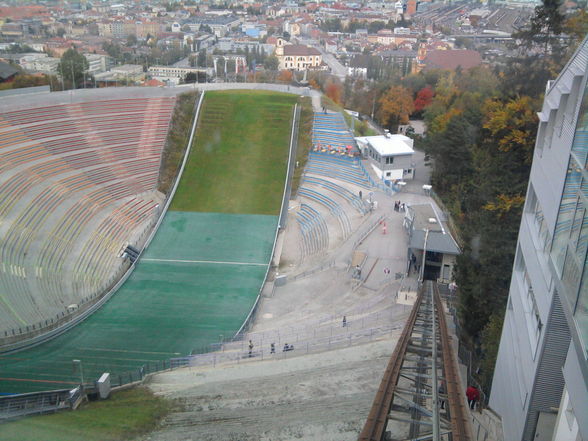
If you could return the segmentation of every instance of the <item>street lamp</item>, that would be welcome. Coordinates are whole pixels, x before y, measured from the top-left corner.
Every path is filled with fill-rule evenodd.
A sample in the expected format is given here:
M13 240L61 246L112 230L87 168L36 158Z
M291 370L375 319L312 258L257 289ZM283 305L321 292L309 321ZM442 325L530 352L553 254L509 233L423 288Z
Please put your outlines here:
M74 72L73 60L71 60L70 67L71 67L72 77L73 89L76 89L75 79Z
M422 264L421 265L419 279L419 284L422 284L424 279L425 266L426 262L427 244L427 242L429 234L429 230L428 227L425 231L423 250Z
M84 382L83 369L82 365L82 361L78 359L73 359L72 362L74 366L74 370L75 370L75 366L78 366L80 374L80 383L83 387Z

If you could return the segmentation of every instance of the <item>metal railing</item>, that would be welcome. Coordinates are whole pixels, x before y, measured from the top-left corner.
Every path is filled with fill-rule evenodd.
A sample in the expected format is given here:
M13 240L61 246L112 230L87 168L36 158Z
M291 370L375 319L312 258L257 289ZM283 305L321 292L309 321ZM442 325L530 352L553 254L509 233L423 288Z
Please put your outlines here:
M357 247L363 243L367 238L381 223L383 221L387 218L386 215L380 215L376 220L365 229L363 231L360 235L358 239L353 243L352 250L355 251Z
M69 409L74 408L75 404L79 401L83 393L81 386L71 389L64 389L49 391L37 392L15 395L0 396L0 422L15 419L29 415L54 412L63 409Z
M290 358L294 356L327 351L333 349L347 347L355 344L368 342L402 328L403 324L396 324L364 329L360 332L323 337L301 341L291 340L287 342L292 349L286 350L281 343L276 343L274 353L266 342L266 348L258 349L259 345L254 345L254 349L250 353L247 347L230 351L218 351L210 353L176 358L170 360L173 367L189 367L215 366L219 364L239 364L247 362L271 359L278 360Z
M323 265L313 268L308 270L294 276L289 279L293 281L308 277L319 272L324 271L335 266L335 259L333 259L323 264Z
M480 394L480 397L478 403L483 408L487 407L489 402L489 398L478 381L476 379L473 374L474 357L472 352L464 343L460 338L461 332L461 327L457 311L457 302L458 296L457 291L453 292L450 291L447 284L439 284L441 294L447 305L448 311L452 317L456 332L455 331L458 343L458 349L457 353L460 363L466 367L467 383L477 388Z

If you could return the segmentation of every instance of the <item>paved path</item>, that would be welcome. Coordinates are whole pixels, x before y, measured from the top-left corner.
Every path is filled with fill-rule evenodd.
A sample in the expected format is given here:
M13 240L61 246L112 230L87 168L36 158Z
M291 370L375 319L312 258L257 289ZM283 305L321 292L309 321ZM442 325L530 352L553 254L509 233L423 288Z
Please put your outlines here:
M346 67L341 64L333 55L326 52L321 48L317 46L317 48L321 53L323 57L323 61L330 67L332 73L342 79L346 78L347 72Z
M309 39L298 38L297 40L300 44L304 44L313 47L318 50L321 54L324 62L328 65L331 70L332 74L342 79L344 79L347 75L347 68L338 61L336 57L329 53L324 50L320 43L315 40Z
M321 99L321 94L317 92L316 93L312 95L312 103L314 112L319 112L322 110Z

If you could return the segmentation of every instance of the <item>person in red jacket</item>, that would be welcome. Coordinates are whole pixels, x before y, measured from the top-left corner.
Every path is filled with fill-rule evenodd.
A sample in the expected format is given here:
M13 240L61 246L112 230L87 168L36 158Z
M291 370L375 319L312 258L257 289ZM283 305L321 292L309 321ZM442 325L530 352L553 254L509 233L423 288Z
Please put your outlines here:
M480 395L479 391L476 387L472 386L469 386L466 390L466 394L470 408L471 410L475 409L476 402L479 400Z

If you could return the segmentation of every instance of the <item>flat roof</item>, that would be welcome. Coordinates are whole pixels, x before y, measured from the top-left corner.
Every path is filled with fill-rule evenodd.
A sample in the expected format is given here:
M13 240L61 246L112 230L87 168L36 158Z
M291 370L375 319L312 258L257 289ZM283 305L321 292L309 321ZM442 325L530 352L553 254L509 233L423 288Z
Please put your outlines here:
M409 208L414 214L413 230L423 230L427 229L430 231L442 231L443 229L438 218L437 214L433 208L431 204L422 204L418 205L410 205ZM436 223L429 222L429 219L435 219Z
M410 155L414 153L412 146L412 139L403 135L379 135L375 136L360 137L354 138L359 142L368 144L378 152L381 156Z
M415 249L424 249L425 230L429 230L426 248L430 251L441 252L447 254L460 254L459 247L449 232L443 224L443 220L439 218L438 214L431 204L421 204L417 205L412 205L408 206L408 210L412 212L413 218L412 231L409 241L409 247ZM434 223L429 221L434 219Z
M438 231L429 231L429 234L427 238L426 247L427 251L437 252L447 254L457 255L460 254L459 248L449 233L445 233ZM409 242L409 248L423 250L425 247L425 238L426 232L422 230L415 230Z

